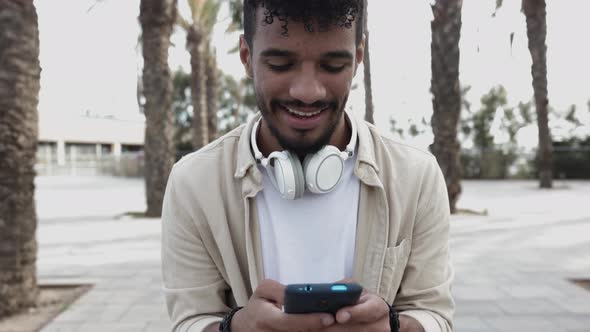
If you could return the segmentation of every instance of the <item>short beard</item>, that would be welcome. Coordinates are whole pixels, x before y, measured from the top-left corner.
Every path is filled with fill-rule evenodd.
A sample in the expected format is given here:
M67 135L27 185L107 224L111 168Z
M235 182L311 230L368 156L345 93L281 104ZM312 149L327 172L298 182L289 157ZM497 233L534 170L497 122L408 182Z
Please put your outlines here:
M326 131L315 141L303 146L300 142L295 142L283 136L277 128L270 121L266 121L268 127L271 133L277 140L283 149L291 151L299 156L303 156L316 153L321 149L328 144L342 116L348 98L347 94L340 106L336 100L325 104L328 108L323 112L331 112L335 111L337 120L330 124ZM277 100L272 100L270 103L270 111L266 106L258 97L257 99L257 103L263 117L268 114L276 112L279 104L284 105L291 105L296 106L299 102L281 102ZM313 106L320 106L317 108L323 108L324 105L315 105Z

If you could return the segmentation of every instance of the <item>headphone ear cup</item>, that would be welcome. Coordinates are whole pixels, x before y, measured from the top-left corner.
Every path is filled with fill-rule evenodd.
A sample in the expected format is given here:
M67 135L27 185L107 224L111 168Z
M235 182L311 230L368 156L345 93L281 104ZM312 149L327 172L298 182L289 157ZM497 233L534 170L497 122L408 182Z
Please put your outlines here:
M302 168L298 158L289 152L285 151L283 153L288 158L274 158L273 170L274 182L276 188L284 199L296 199L302 197L305 189L305 185Z
M294 199L300 198L304 195L305 189L305 180L302 166L300 161L298 157L290 152L288 152L289 160L294 171L295 182L295 194Z
M321 194L331 192L341 180L344 168L344 162L342 159L340 149L329 145L324 147L319 151L312 155L308 155L305 159L304 164L305 183L308 190L317 194Z

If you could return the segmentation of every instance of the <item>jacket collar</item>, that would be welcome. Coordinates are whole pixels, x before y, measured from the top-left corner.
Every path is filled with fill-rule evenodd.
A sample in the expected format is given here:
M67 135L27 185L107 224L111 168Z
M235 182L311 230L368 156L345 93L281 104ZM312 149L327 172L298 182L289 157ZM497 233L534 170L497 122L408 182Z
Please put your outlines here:
M362 174L364 173L362 164L370 165L373 169L371 173L378 173L379 171L376 160L374 138L371 133L369 126L365 121L357 118L352 112L347 110L346 113L351 121L355 121L357 125L357 133L358 137L357 144L358 145L357 152L358 154L355 169L355 173L364 181ZM238 146L236 167L234 176L237 180L245 177L251 167L255 183L261 183L261 174L257 167L252 167L256 165L250 142L250 136L255 122L262 117L259 112L247 122L240 135Z
M237 156L236 169L234 175L235 179L240 179L244 177L250 168L251 167L256 165L256 161L251 147L250 138L251 133L255 122L262 117L259 111L258 113L247 122L245 126L241 132L240 137L238 141ZM255 171L258 168L254 167Z
M376 159L374 138L371 133L369 126L363 119L359 119L356 115L349 111L347 111L347 114L352 121L356 121L357 126L358 138L358 149L357 164L355 168L355 172L359 170L361 163L366 164L372 167L374 172L379 173L379 168Z

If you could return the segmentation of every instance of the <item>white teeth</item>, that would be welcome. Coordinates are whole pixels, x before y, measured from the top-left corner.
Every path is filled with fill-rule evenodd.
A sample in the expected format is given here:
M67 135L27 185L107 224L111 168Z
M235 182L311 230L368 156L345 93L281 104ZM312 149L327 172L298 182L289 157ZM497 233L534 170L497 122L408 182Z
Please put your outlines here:
M322 110L317 111L312 113L308 113L300 112L296 110L289 108L287 108L288 111L293 114L300 116L307 117L311 117L316 115L320 113Z

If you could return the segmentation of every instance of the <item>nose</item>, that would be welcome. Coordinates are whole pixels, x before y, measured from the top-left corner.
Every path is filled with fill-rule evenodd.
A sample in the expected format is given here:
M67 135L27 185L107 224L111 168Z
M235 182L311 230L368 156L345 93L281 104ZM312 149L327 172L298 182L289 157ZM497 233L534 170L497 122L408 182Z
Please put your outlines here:
M315 69L309 68L302 68L302 69L295 78L290 87L290 94L291 98L296 99L307 104L312 104L317 101L325 100L326 94L326 89L324 85L318 77Z

